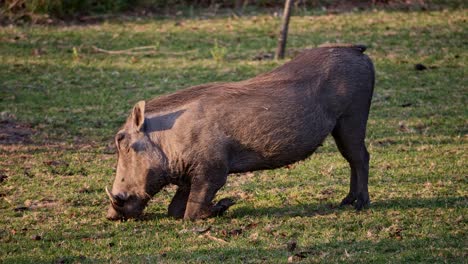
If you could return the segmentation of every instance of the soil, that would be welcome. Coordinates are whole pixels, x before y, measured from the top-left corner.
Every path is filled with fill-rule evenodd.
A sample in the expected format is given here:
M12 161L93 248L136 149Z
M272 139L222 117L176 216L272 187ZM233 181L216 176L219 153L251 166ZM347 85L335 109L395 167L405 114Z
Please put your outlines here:
M12 120L2 120L0 123L0 145L26 144L32 143L31 137L34 133L34 131L30 125L23 123L19 123Z

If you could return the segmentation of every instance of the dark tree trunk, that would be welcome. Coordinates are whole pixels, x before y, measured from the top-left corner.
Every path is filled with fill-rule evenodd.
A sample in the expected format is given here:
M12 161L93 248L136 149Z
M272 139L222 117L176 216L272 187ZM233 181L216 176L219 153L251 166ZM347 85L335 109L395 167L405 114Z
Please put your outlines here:
M244 1L242 0L236 0L235 3L234 9L238 11L242 8L243 4Z
M284 10L282 22L280 34L278 41L278 44L275 56L275 59L283 59L284 57L285 50L288 32L289 23L291 10L291 7L294 0L286 0Z
M234 11L236 15L241 16L244 10L246 5L248 4L248 0L236 0L235 2Z

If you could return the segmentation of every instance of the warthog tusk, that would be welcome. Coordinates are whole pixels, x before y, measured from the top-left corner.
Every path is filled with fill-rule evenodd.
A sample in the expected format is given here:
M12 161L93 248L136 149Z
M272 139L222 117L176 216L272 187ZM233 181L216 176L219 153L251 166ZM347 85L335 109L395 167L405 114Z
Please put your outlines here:
M106 185L105 189L106 193L109 197L111 201L113 204L117 203L117 200L116 199L111 193L108 189Z

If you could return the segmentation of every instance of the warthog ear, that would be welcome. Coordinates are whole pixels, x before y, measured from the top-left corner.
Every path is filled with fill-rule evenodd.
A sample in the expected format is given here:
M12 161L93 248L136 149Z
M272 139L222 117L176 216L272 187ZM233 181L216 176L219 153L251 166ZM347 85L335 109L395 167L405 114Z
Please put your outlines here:
M144 124L145 119L144 115L145 111L145 101L140 101L134 106L132 116L132 122L136 131L140 131Z

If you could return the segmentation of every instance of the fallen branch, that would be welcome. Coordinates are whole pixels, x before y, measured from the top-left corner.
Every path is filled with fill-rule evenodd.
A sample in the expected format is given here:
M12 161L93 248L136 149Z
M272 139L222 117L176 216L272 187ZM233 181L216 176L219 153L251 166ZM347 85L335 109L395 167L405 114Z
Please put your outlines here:
M98 15L82 16L78 17L78 20L83 22L94 21L100 21L112 18L117 18L118 16L114 14L101 14L103 15Z
M158 53L157 48L156 46L148 46L138 47L122 50L107 50L99 48L95 46L92 46L92 49L96 52L115 55L133 55L131 56L138 55L153 55Z
M136 47L128 49L122 50L106 50L95 46L91 46L94 52L102 53L106 54L115 55L128 55L132 56L143 55L153 55L157 54L172 55L185 55L189 53L193 53L198 51L197 49L181 52L162 52L157 50L157 46L148 46Z

